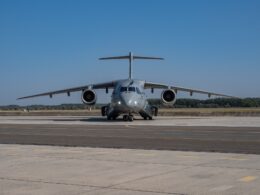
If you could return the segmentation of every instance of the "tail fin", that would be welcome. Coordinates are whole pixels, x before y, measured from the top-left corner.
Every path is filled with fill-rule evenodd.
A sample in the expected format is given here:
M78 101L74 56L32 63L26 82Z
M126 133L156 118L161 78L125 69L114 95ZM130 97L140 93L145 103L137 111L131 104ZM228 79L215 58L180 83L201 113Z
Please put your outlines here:
M164 60L164 58L154 57L150 57L136 56L132 54L134 53L130 52L129 55L124 56L120 56L110 57L99 58L99 60L111 60L124 59L128 59L129 61L129 79L132 79L132 64L133 60L137 59L152 60Z

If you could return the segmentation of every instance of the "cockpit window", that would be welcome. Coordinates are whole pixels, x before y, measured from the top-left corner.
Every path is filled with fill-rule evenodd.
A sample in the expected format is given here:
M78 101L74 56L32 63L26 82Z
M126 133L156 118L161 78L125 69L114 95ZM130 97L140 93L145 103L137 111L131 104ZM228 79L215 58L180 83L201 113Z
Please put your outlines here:
M135 87L129 87L128 90L130 92L135 92Z
M141 92L139 88L137 86L136 90L138 94L141 94Z
M127 91L127 87L121 87L120 90L120 92L126 92Z
M138 92L136 93L141 94L140 89L135 87L130 87L132 86L128 87L122 87L120 88L120 92Z

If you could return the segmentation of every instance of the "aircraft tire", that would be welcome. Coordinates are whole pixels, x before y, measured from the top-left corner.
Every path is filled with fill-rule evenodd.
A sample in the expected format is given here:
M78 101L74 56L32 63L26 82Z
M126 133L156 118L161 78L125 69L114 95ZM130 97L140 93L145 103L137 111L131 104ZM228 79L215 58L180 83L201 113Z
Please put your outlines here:
M133 115L129 115L128 118L128 119L131 123L134 119Z
M128 115L123 115L123 119L124 121L128 121L129 120L128 117L129 119Z

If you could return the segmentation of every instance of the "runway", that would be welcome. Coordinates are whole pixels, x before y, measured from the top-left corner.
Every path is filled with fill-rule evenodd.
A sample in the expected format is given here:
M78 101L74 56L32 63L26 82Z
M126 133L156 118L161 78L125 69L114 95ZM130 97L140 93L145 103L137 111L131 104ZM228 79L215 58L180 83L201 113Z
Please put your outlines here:
M233 119L233 125L222 126L226 120L224 117L222 123L218 121L209 126L204 126L202 120L208 121L207 118L197 118L202 125L201 127L194 118L190 118L191 122L194 119L197 124L193 126L187 122L181 126L171 125L166 126L162 124L164 119L175 122L181 118L161 118L152 122L140 120L132 123L119 121L113 122L108 122L101 118L94 118L96 119L77 117L72 118L56 117L45 117L39 118L25 117L6 118L0 117L0 143L5 144L27 144L44 145L67 146L101 147L106 148L144 149L167 150L194 151L236 153L243 153L260 154L260 128L257 122L259 118L253 118L255 123L251 122L251 126L236 126L235 122L238 118L234 117L230 119L230 123ZM241 117L240 122L247 119L252 121L251 117ZM220 120L221 118L213 117L208 120ZM182 121L190 121L187 117Z
M116 149L101 148L73 147L41 146L0 144L0 195L7 195L13 194L17 195L32 194L46 195L77 195L81 194L96 195L104 195L102 194L114 195L196 195L200 194L207 195L223 195L238 194L259 195L260 191L259 181L260 179L260 155L244 154L220 153L194 152L168 151L150 150Z
M108 122L102 117L53 117L48 116L36 117L18 117L0 117L0 177L0 194L54 194L74 195L82 194L99 195L103 194L146 195L160 195L221 194L225 195L234 194L248 194L257 195L260 191L259 183L260 175L260 156L255 154L260 154L260 119L255 117L160 117L152 121L136 120L132 123L120 120Z

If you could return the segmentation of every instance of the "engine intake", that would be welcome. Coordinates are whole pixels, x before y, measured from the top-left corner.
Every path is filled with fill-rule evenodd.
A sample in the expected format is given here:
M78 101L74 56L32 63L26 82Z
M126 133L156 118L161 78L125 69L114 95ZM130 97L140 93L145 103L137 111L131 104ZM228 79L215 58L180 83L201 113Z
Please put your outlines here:
M164 90L161 95L161 99L164 104L169 105L173 105L175 103L176 99L176 95L175 91L171 89L166 89L168 90Z
M81 98L84 104L90 105L94 105L96 103L97 97L95 91L94 91L90 89L87 89L83 91L82 94Z

